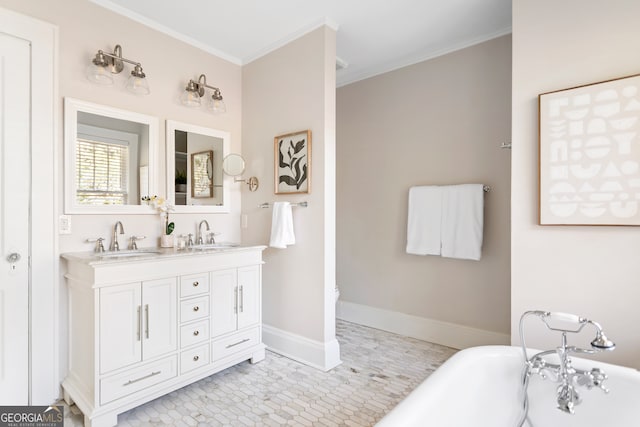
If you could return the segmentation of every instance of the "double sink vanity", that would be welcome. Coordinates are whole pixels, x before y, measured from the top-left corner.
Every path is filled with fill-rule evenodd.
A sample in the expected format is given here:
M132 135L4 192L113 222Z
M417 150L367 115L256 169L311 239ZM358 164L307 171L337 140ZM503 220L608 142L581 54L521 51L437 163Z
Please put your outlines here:
M261 339L261 271L263 246L240 247L224 247L219 244L185 250L161 249L97 253L74 253L62 254L67 266L66 280L69 294L69 372L63 384L65 402L75 404L83 411L86 427L110 427L117 424L117 415L151 400L248 359L252 364L265 358L265 347Z
M68 373L62 384L65 402L74 402L83 413L86 427L110 427L116 425L118 414L246 360L256 363L265 357L261 320L262 245L246 247L220 243L198 244L182 250L172 248L121 250L103 251L102 238L81 236L94 239L100 252L66 253L62 255L68 293L69 355ZM164 194L173 213L227 214L231 212L231 186L244 181L238 177L245 169L241 155L232 153L229 132L166 120L166 168L160 168L160 120L154 117L65 97L65 193L65 214L108 215L134 214L151 215L157 221L157 208L147 202ZM257 187L257 178L246 181L252 191Z

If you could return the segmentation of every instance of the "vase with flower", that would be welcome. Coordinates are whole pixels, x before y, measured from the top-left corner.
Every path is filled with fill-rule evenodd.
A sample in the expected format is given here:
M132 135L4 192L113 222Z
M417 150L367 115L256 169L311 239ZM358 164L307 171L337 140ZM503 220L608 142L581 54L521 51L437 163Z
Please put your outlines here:
M169 248L174 247L174 236L172 233L174 230L175 226L174 222L170 222L169 217L169 212L174 210L173 206L166 202L165 198L154 196L151 200L163 219L163 232L160 239L160 246L164 248Z

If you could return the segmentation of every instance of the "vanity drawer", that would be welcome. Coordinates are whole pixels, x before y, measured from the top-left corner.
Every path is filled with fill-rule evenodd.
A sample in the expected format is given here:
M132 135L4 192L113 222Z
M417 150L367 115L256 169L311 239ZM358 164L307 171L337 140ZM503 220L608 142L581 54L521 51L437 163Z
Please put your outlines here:
M212 345L212 356L214 363L224 358L229 355L236 353L260 343L259 328L255 328L232 335L213 342Z
M202 274L184 275L180 277L180 297L182 298L189 297L209 292L209 273L200 273Z
M181 348L183 348L205 341L209 340L209 321L207 318L206 320L181 326L180 330L181 344Z
M210 359L209 350L209 345L208 344L189 350L183 351L180 356L180 367L181 375L185 373L209 364Z
M109 377L100 380L100 403L103 405L112 401L152 386L177 376L177 356L174 356L164 359Z
M180 306L181 306L180 315L181 322L188 322L194 320L205 318L209 316L209 296L207 295L202 297L193 298L186 300L181 301Z

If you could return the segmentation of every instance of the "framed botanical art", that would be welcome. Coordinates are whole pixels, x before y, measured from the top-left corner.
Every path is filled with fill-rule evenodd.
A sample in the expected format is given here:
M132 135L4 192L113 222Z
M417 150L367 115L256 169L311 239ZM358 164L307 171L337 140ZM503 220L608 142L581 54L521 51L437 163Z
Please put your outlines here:
M310 193L311 159L311 130L305 130L277 136L274 138L275 184L275 194L285 194Z
M539 131L540 225L640 225L640 75L626 77L572 88L539 95Z

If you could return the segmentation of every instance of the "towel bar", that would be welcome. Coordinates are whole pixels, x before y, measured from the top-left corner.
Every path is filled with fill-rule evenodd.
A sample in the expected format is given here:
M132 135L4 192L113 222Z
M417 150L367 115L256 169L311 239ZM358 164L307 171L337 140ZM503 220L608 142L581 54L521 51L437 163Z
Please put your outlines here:
M291 206L295 207L299 206L300 207L306 207L308 206L308 202L304 201L303 202L295 203L290 203ZM271 206L272 205L268 202L264 202L266 203L259 204L258 207L261 208L270 208Z

